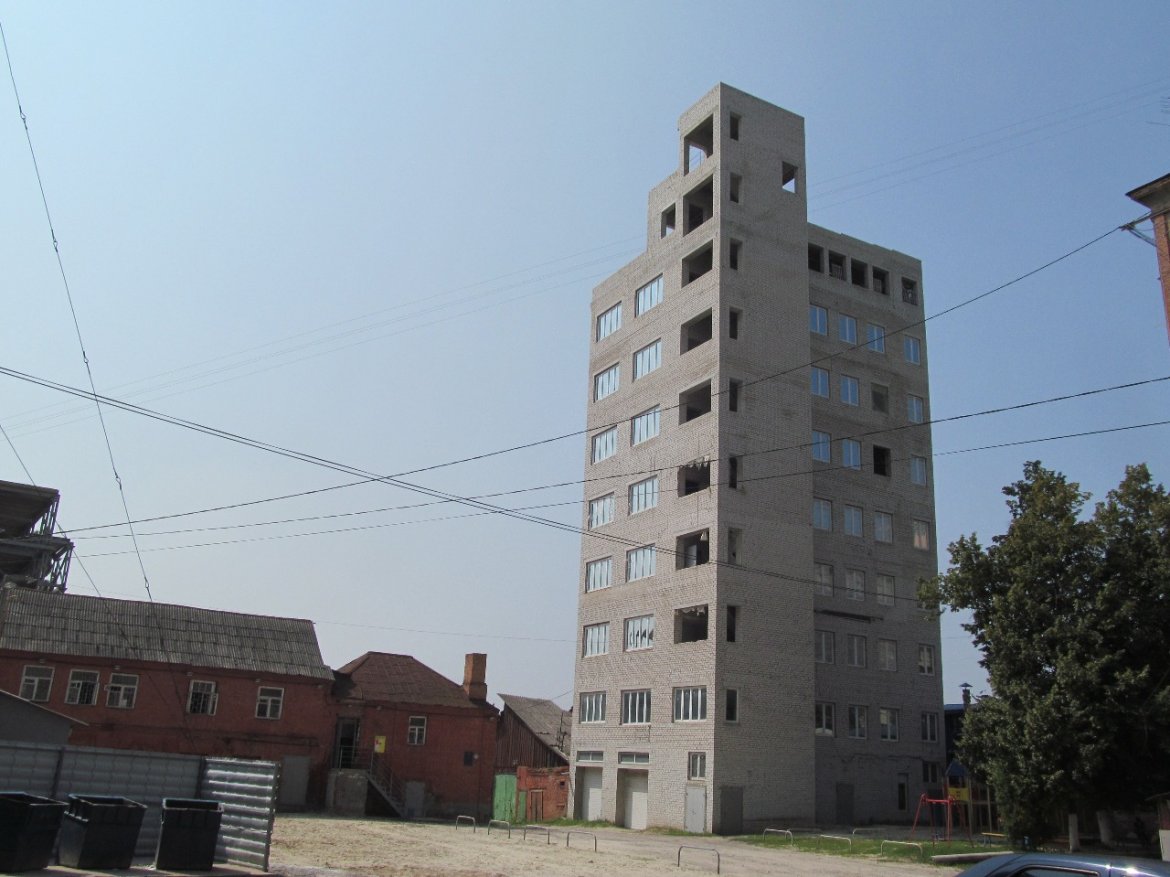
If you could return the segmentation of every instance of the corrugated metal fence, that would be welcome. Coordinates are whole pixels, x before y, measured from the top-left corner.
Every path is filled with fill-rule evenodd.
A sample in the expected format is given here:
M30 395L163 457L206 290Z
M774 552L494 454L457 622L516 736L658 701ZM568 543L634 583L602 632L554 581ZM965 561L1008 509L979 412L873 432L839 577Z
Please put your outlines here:
M134 856L153 861L159 837L162 799L169 797L210 799L222 802L223 815L215 861L233 863L266 870L279 780L279 766L274 762L11 742L0 742L0 788L62 800L69 794L115 795L128 798L148 806Z

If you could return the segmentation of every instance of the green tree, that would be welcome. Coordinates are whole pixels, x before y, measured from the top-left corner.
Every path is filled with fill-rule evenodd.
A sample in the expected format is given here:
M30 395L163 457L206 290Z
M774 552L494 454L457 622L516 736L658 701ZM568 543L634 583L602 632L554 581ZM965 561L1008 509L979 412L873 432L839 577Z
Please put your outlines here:
M951 568L924 588L924 597L955 610L970 610L971 622L965 625L981 652L994 695L979 701L967 714L959 754L966 764L994 784L1006 827L1013 836L1043 836L1052 814L1086 806L1096 810L1127 807L1170 787L1170 656L1165 641L1170 628L1170 501L1162 485L1154 485L1144 464L1127 468L1125 478L1087 520L1081 516L1089 496L1062 475L1030 461L1022 479L1003 489L1012 518L1007 531L985 548L973 533L950 544Z

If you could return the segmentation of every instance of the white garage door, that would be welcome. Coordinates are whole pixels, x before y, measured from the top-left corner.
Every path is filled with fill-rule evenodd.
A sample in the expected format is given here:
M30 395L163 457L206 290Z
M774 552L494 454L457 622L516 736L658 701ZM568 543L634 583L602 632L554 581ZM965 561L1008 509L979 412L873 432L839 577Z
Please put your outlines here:
M640 771L622 771L624 826L631 829L646 829L648 821L648 773Z
M579 768L579 780L581 791L581 805L579 818L591 821L602 820L602 768Z

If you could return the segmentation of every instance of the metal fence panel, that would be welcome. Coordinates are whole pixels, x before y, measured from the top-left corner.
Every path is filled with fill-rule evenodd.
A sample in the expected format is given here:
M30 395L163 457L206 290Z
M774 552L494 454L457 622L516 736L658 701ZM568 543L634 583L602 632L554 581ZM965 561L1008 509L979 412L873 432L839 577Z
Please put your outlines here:
M280 769L278 763L221 758L206 758L199 796L221 802L223 813L216 860L267 870L273 822L279 785Z
M54 782L61 753L61 747L57 745L14 742L0 742L0 788L10 791L21 791L43 797L52 797L54 792Z

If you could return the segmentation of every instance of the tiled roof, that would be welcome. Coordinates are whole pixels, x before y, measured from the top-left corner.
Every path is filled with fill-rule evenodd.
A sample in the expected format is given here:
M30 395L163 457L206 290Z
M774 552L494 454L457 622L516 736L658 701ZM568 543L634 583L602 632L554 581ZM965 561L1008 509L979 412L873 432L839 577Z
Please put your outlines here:
M544 743L560 755L568 759L567 753L571 750L570 735L571 725L571 714L550 700L530 698L500 693L500 697L507 708Z
M479 708L484 704L470 699L463 688L410 656L377 652L367 652L344 666L337 672L349 677L353 687L347 694L351 698L369 702L392 702L459 707Z
M332 670L323 662L312 621L196 608L184 606L10 588L0 591L0 648L81 657L95 657L169 663L198 667L305 676L332 681Z

